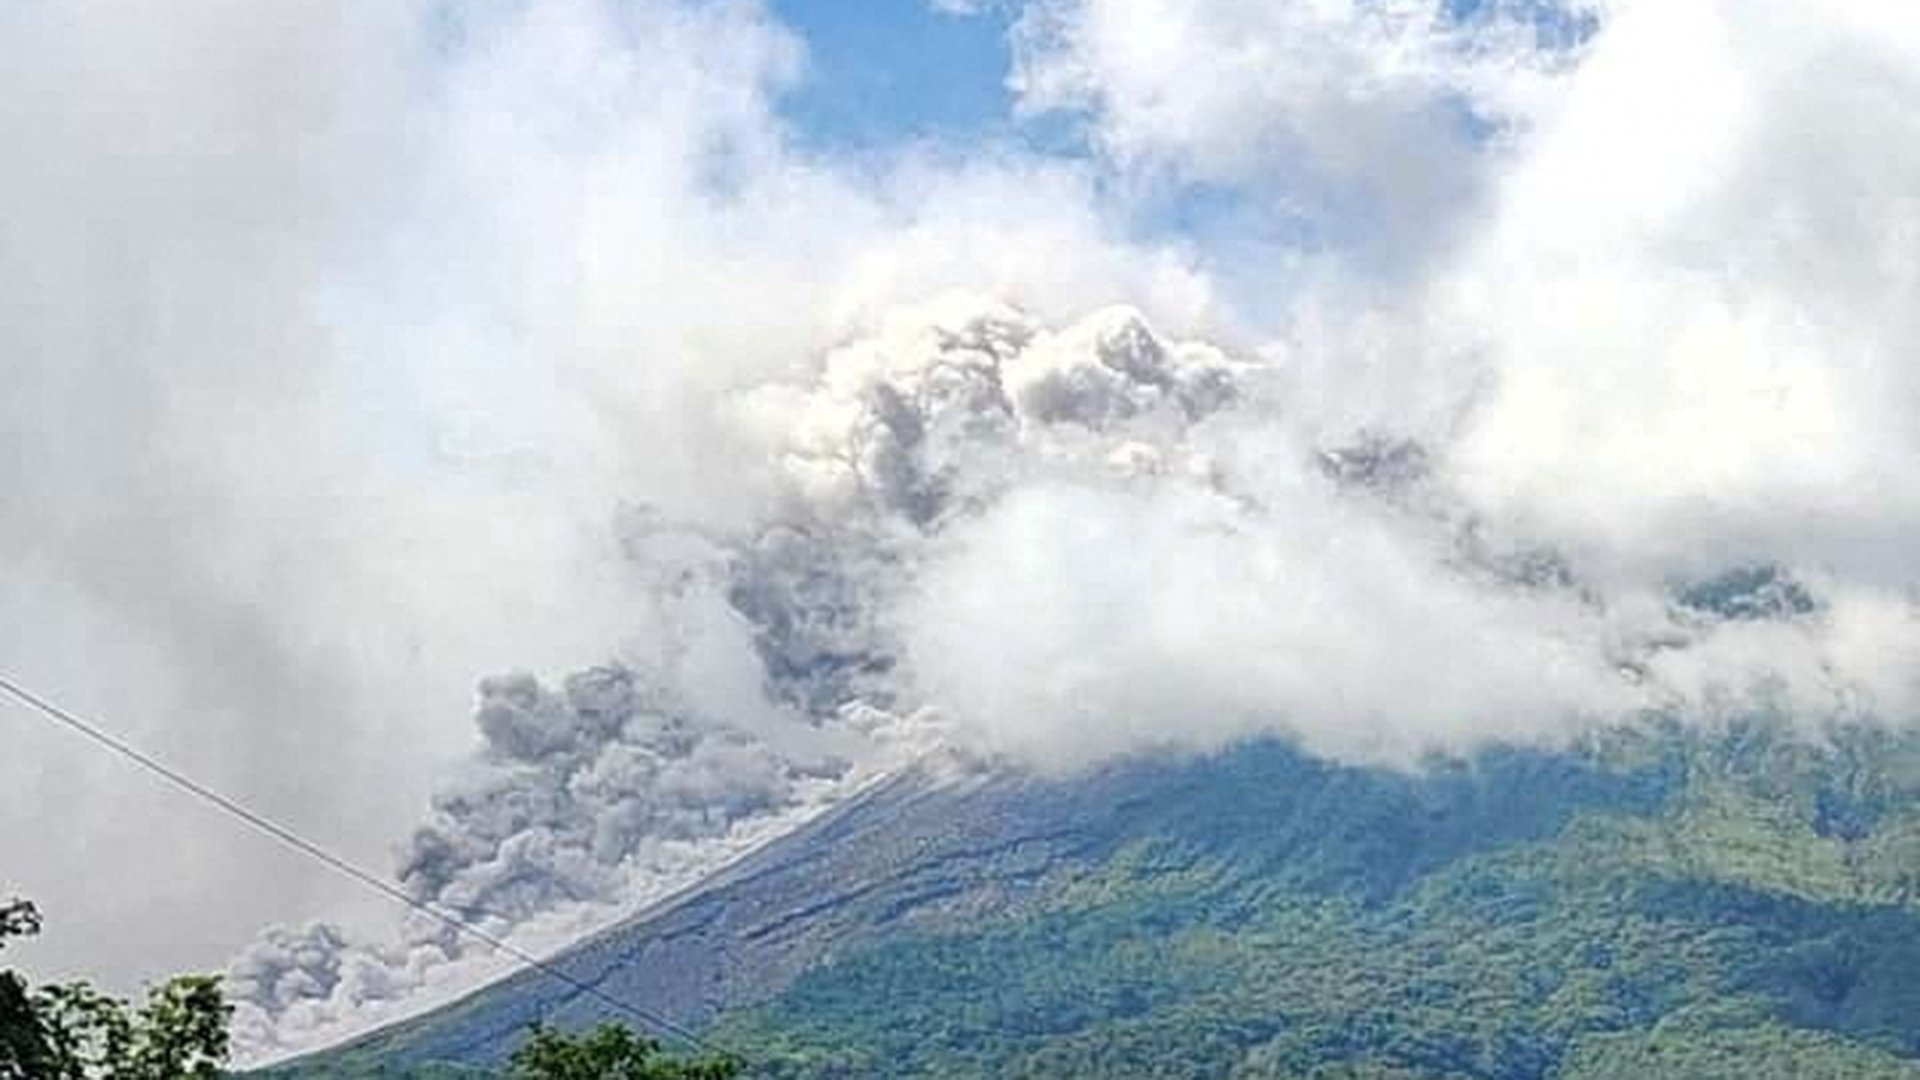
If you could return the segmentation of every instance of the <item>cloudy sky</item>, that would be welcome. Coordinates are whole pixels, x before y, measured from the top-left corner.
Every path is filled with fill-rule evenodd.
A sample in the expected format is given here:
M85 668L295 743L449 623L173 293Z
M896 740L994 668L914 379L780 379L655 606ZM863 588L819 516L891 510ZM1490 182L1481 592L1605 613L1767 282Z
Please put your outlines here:
M599 914L794 822L869 776L935 748L1046 770L1279 732L1336 758L1401 765L1499 740L1557 741L1657 710L1710 722L1739 710L1906 723L1916 693L1920 392L1908 354L1920 325L1920 13L1872 0L768 0L169 4L28 0L0 10L0 441L0 670L434 902L481 904L514 931L585 903ZM323 1037L368 1001L407 1002L456 960L360 891L19 709L0 709L0 888L40 900L50 932L21 955L43 975L87 973L124 988L167 971L241 964L264 1043Z

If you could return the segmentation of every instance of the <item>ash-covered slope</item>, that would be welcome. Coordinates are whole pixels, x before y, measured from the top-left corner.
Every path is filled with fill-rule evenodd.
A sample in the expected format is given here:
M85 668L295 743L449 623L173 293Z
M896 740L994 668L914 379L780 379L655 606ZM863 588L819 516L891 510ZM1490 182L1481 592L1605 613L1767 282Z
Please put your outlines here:
M1071 779L925 773L891 782L763 850L678 900L578 946L556 961L571 976L699 1029L746 1054L764 1076L1306 1076L1328 1069L1376 1069L1359 1075L1517 1077L1624 1075L1662 1060L1687 1063L1665 1074L1919 1075L1920 934L1920 745L1863 729L1813 741L1759 722L1708 735L1655 727L1615 734L1568 753L1497 751L1415 773L1329 765L1268 741L1187 763L1134 763ZM620 1016L550 978L530 973L510 978L455 1005L299 1064L292 1075L417 1075L425 1067L495 1067L534 1019L575 1026Z
M957 927L1014 909L1034 884L1060 871L1065 862L1091 863L1116 837L1104 819L1125 799L1118 777L1066 785L918 774L885 784L794 834L768 845L692 891L568 951L553 962L561 971L618 999L686 1024L703 1025L724 1009L771 998L811 965L896 929ZM631 1020L549 976L528 971L480 991L457 1004L301 1063L295 1075L338 1075L365 1066L393 1067L437 1063L484 1065L499 1062L536 1018L570 1026L605 1019Z

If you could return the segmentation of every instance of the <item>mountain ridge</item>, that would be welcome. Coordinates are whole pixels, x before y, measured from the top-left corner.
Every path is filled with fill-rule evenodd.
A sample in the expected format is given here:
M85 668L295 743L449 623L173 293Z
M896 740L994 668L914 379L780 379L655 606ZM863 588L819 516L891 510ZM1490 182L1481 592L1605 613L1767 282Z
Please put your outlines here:
M1025 1075L1587 1077L1617 1075L1648 1055L1700 1056L1699 1076L1730 1059L1741 1076L1774 1062L1801 1062L1800 1075L1920 1075L1920 1033L1900 1003L1920 1004L1920 978L1891 963L1920 942L1920 744L1910 735L1857 727L1812 737L1757 718L1708 733L1665 722L1608 731L1569 751L1498 748L1405 771L1334 765L1271 739L1177 762L1136 759L1066 779L1013 774L901 775L734 864L706 884L556 957L567 973L740 1049L769 1077ZM445 1008L272 1072L271 1076L432 1075L420 1070L494 1067L535 1018L571 1027L619 1017L554 980L528 971Z

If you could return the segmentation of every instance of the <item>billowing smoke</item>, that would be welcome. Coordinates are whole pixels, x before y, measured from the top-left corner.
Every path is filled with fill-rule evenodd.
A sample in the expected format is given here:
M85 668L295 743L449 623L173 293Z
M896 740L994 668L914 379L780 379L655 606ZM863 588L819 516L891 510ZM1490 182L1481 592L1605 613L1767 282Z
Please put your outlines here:
M630 668L613 664L576 674L557 693L524 674L484 681L476 720L486 743L468 778L437 795L431 815L403 845L396 876L412 899L496 935L549 943L567 939L686 884L759 841L788 830L873 774L844 758L786 756L742 730L680 712ZM500 970L503 958L433 917L413 912L393 941L367 943L325 922L268 931L230 965L231 988L239 1004L236 1037L252 1056L339 1036L469 985L475 976Z
M876 335L828 352L812 382L768 385L735 398L729 407L741 440L766 449L771 515L732 532L674 522L652 508L635 508L622 523L629 553L656 584L654 614L672 628L652 651L569 677L558 692L523 674L484 681L475 720L485 743L468 781L445 790L401 852L396 876L412 898L501 934L566 937L689 883L756 841L786 830L887 769L941 747L975 745L951 732L913 679L906 617L935 544L958 524L979 518L1045 469L1144 477L1177 466L1188 428L1236 400L1238 366L1216 348L1160 341L1137 312L1116 308L1055 334L1005 305L954 295L924 308L895 311ZM396 943L363 943L329 924L269 931L232 965L244 1043L257 1055L341 1035L498 966L498 960L429 918L416 916ZM735 700L711 699L724 686L743 691Z

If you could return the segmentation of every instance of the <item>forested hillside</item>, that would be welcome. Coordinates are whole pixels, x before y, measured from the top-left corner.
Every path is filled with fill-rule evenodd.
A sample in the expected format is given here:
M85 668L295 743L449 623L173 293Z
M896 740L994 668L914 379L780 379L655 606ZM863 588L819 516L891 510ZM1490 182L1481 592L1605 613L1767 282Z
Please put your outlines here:
M769 1077L958 1076L1373 1077L1920 1076L1920 741L1864 728L1814 735L1760 720L1706 735L1661 722L1611 733L1569 752L1501 751L1409 772L1329 766L1268 741L1181 765L1139 763L1068 781L990 779L908 782L778 845L703 892L586 945L568 958L569 972L692 1021ZM309 1074L495 1064L532 1018L584 1025L601 1011L549 982L523 975L442 1012L311 1063Z

